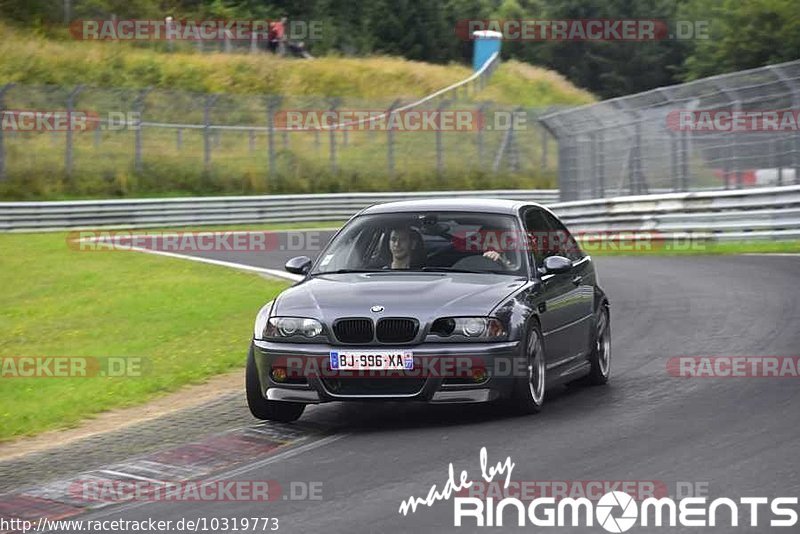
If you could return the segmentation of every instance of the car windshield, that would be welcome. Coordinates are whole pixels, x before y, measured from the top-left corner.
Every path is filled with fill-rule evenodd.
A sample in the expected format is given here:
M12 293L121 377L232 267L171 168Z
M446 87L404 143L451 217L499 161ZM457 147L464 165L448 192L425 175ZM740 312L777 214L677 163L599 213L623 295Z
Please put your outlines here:
M513 216L468 212L426 212L413 214L403 213L374 214L359 216L348 224L334 239L317 262L311 274L386 271L495 273L525 275L527 266L517 221Z

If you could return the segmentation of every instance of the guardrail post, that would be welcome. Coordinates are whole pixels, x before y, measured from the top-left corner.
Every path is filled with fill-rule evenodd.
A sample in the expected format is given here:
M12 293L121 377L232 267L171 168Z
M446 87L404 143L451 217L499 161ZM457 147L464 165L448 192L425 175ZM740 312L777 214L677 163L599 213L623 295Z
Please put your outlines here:
M0 181L4 181L7 177L6 173L5 156L4 131L2 127L0 127ZM0 120L6 109L5 102L5 95L13 86L13 84L8 84L0 89Z
M176 131L176 148L179 152L182 148L183 136L183 130L179 127Z
M400 106L400 100L395 100L391 105L387 111L386 123L387 125L387 168L389 176L393 176L395 169L394 146L394 131L391 125L392 123L390 119L392 114L396 108Z
M142 115L144 111L144 103L147 95L151 90L149 87L148 89L142 90L137 97L134 104L135 110L137 112L135 130L135 142L134 165L134 170L137 172L142 171Z
M254 153L255 149L255 134L254 130L250 129L248 133L249 147L249 152L250 154Z
M330 156L330 169L332 173L336 173L337 169L336 152L336 127L329 128ZM336 111L340 101L337 97L329 100L330 107L329 109L333 114L334 118L336 115Z
M69 93L66 104L67 120L65 151L65 174L68 179L72 179L73 163L73 143L72 120L72 116L74 109L75 99L83 89L82 86L78 86Z

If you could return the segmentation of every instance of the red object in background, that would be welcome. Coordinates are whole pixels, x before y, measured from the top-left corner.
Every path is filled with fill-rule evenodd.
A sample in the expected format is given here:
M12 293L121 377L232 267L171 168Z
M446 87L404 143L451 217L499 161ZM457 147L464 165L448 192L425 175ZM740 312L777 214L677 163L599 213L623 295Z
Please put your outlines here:
M733 187L737 186L737 171L728 171L726 172L722 169L715 169L714 174L724 182L726 186ZM745 170L743 171L738 171L741 177L741 184L745 186L752 186L756 184L756 170Z

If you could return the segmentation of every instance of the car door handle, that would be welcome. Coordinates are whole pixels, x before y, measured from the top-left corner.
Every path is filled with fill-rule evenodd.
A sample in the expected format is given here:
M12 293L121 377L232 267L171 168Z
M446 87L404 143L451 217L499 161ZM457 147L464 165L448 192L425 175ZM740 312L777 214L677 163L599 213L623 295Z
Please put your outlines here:
M577 286L581 284L583 280L583 277L578 275L572 278L572 283Z

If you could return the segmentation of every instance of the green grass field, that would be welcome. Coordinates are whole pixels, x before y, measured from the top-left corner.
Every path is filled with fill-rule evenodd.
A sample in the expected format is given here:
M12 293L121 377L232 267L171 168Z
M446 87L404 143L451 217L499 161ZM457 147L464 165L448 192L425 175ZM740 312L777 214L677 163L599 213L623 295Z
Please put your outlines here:
M142 403L159 395L243 366L256 312L288 283L268 280L256 275L199 263L130 252L79 252L68 249L64 233L16 235L0 234L0 276L4 285L0 299L0 357L47 356L141 358L142 377L28 378L0 377L0 441L68 426L105 410Z

